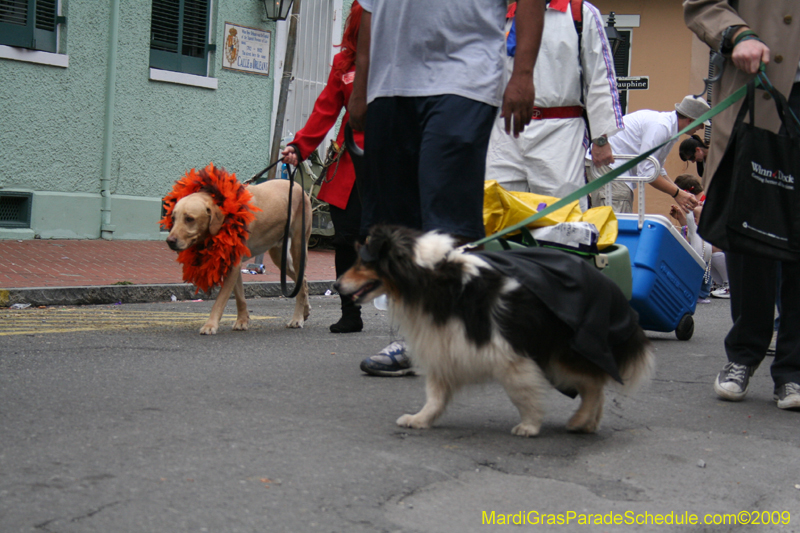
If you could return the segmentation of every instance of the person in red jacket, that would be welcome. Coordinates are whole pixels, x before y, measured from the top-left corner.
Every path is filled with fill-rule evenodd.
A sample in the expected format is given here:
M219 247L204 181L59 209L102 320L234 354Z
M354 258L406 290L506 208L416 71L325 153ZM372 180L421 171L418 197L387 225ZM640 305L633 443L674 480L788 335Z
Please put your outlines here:
M345 24L340 52L334 56L332 67L327 84L317 99L306 124L282 152L284 162L295 166L314 151L337 121L342 109L346 107L352 91L355 74L355 58L357 38L361 20L362 9L358 1L354 1ZM337 278L354 264L356 259L355 244L360 234L361 205L355 185L355 171L349 154L345 149L338 160L329 167L317 197L330 205L330 212L335 231L333 242L335 251L335 269ZM342 297L341 301L342 315L338 322L329 327L333 333L361 332L363 325L360 309L351 299ZM346 111L336 141L340 146L344 146L344 127L350 117ZM363 132L354 131L354 142L363 147Z

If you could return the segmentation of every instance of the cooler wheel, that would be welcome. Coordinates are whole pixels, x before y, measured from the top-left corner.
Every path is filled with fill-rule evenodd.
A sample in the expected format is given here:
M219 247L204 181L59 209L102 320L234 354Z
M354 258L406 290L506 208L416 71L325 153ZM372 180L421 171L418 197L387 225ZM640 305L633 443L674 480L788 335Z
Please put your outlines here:
M694 330L694 323L692 315L686 313L681 319L675 331L676 336L678 339L683 341L688 340L692 337Z

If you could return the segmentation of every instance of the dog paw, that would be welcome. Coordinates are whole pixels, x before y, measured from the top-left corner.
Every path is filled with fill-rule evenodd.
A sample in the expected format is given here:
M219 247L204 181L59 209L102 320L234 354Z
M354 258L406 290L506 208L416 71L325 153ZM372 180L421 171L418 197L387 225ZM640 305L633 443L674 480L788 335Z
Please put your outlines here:
M419 429L426 429L430 427L429 423L420 419L420 418L415 415L405 414L399 418L396 422L397 426Z
M576 413L569 421L566 426L567 431L575 433L588 433L586 434L596 433L599 427L599 421L591 419L587 420L585 416L578 416Z
M236 331L247 331L248 329L249 323L249 319L242 321L238 320L234 323L233 330Z
M303 328L304 322L304 320L300 319L292 319L292 320L288 322L286 327L289 328Z
M217 334L218 329L218 325L209 324L207 323L199 331L201 335L213 335Z
M518 436L527 437L534 437L538 435L540 431L540 425L533 424L529 423L520 423L512 429L511 433Z

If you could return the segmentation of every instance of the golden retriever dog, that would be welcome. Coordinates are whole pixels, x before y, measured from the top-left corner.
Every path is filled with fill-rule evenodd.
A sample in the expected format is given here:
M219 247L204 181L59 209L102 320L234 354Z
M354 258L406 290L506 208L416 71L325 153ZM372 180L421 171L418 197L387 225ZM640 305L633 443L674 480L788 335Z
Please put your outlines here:
M261 210L255 213L255 220L248 225L249 236L246 242L252 256L268 252L274 264L280 268L283 238L289 238L289 256L287 260L287 275L297 283L302 284L297 296L293 315L286 327L301 328L310 313L306 278L298 281L295 269L300 265L301 255L307 244L312 230L312 213L310 200L299 184L289 180L273 179L260 184L247 186L247 190L252 194L254 206ZM180 252L220 231L224 215L208 193L197 192L180 199L173 209L173 226L166 240L172 250ZM200 330L201 335L217 334L221 317L232 291L236 298L237 316L233 329L243 331L248 329L249 319L244 293L240 263L243 258L238 259L225 277L207 321ZM287 214L290 183L295 187L292 196L292 207L290 235L284 236ZM305 201L305 234L302 233L302 205Z
M619 288L585 259L559 250L539 248L499 252L465 252L457 248L455 238L438 232L424 233L394 226L375 226L365 244L359 248L359 259L334 285L340 294L350 296L361 305L385 293L389 296L390 309L408 343L412 360L425 370L427 402L418 413L402 415L396 422L400 427L428 428L441 416L455 392L467 385L498 380L521 415L521 422L512 429L512 434L529 437L538 435L544 414L544 395L551 386L571 397L580 396L580 405L566 425L569 432L596 433L602 416L605 384L615 380L630 390L650 376L653 364L649 342L638 323L638 317Z

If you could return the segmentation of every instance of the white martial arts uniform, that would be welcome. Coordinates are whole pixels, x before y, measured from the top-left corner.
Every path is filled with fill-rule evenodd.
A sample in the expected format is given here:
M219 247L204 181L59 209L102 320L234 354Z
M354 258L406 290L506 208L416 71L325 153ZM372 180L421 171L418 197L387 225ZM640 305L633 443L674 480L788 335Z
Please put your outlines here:
M572 106L585 106L593 139L606 134L610 138L623 127L623 123L612 58L600 13L593 5L583 2L583 31L579 62L578 37L570 7L565 13L548 6L540 50L534 72L535 104L536 108L552 108ZM504 119L499 117L494 126L487 155L486 180L496 180L507 190L529 192L562 198L584 185L584 154L589 142L584 118L551 118L532 121L516 139L504 132ZM506 75L511 73L513 58L508 57ZM587 208L584 200L581 208Z

